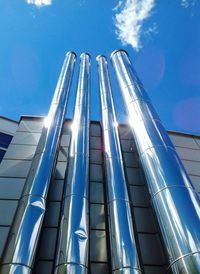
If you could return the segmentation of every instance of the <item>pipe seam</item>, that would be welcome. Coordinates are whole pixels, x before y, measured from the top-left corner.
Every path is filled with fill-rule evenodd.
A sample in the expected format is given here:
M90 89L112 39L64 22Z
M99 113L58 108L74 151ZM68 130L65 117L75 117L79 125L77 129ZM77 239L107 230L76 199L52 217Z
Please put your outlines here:
M183 188L184 190L184 188L192 190L194 193L198 194L198 193L193 187L187 186L174 185L170 185L170 186L162 188L162 189L153 194L151 194L151 199L152 201L155 197L157 195L163 191L170 188Z
M156 145L149 147L143 151L139 153L137 154L139 154L139 158L143 158L145 155L145 153L152 149L157 148L161 147L160 148L170 149L176 153L177 156L177 152L175 148L171 146L166 145L162 144L164 145Z
M171 263L170 264L167 269L168 272L172 266L180 260L184 259L184 258L193 256L194 255L199 254L200 256L200 251L194 251L196 252L191 252L183 255L178 258Z

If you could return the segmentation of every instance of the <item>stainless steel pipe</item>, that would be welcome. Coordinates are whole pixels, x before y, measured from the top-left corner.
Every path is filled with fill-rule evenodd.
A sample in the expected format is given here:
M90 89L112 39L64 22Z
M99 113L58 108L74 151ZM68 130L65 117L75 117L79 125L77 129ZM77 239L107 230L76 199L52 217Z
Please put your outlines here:
M103 131L105 163L107 187L107 198L109 214L109 227L111 251L112 273L118 274L127 273L131 274L142 273L140 268L134 235L130 206L124 171L123 166L119 137L118 133L116 116L114 106L106 59L103 55L97 57L98 64L99 86L101 102L101 108Z
M169 270L171 269L173 273L189 274L200 273L200 201L182 164L168 136L145 91L135 72L126 52L121 49L112 53L111 59L117 78L122 94L123 100L127 110L141 161L146 177L149 190L160 228L168 254L169 262Z
M57 274L70 273L83 274L87 273L88 265L89 233L89 223L88 200L88 183L89 153L89 125L90 121L89 116L89 100L90 78L90 56L87 54L82 54L81 59L75 107L73 121L71 142L70 146L68 167L65 185L65 190L63 202L63 208L62 212L58 242L55 273Z
M32 268L34 261L39 238L42 225L46 208L46 199L53 170L62 127L63 123L70 86L76 57L74 52L68 52L66 56L58 82L51 105L47 118L45 120L45 124L32 163L25 185L23 192L11 230L0 270L0 274L25 274L32 273Z

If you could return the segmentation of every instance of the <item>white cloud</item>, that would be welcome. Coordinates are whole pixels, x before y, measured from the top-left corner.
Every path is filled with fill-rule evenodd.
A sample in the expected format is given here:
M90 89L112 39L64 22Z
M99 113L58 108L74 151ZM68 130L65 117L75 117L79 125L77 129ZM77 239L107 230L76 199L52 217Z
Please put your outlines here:
M25 1L29 4L32 4L38 6L38 7L47 6L52 4L52 0L27 0Z
M181 0L181 6L185 8L187 8L189 5L188 0Z
M181 6L185 8L191 7L196 5L197 4L197 0L181 0Z
M112 10L116 12L114 19L115 24L116 28L116 32L117 38L121 41L123 45L130 45L137 50L142 47L141 46L141 42L140 41L143 29L142 30L144 20L148 18L151 14L152 9L153 9L155 4L155 0L125 0L125 1L124 5L120 0L117 5L117 6ZM155 25L152 29L152 27L146 30L145 29L145 34L153 32L155 32Z

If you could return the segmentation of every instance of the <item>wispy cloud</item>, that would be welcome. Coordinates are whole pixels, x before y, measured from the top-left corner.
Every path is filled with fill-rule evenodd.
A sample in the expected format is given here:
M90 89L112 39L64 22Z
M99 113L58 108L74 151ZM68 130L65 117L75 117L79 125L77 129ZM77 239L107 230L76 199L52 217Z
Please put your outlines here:
M114 20L116 29L116 33L117 37L121 41L123 45L130 45L138 51L141 46L141 41L140 41L142 33L148 34L154 32L156 28L155 25L146 30L143 30L143 24L146 19L151 16L151 13L155 5L155 0L125 0L125 2L119 1L117 5L113 10L115 13Z
M195 5L197 1L198 0L181 0L181 5L182 7L187 8L191 6L195 6Z
M25 1L29 4L36 5L37 7L48 6L52 4L52 0L27 0Z

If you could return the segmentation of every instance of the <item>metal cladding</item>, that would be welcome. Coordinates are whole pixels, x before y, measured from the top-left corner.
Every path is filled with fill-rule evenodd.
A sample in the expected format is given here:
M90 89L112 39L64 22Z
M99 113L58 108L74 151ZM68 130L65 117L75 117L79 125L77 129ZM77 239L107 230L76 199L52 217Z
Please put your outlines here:
M116 274L119 273L142 273L140 267L136 247L133 228L129 199L126 184L119 138L115 111L113 102L106 58L102 55L97 57L98 64L99 84L101 103L101 109L103 126L104 149L107 186L107 197L109 214L110 242L111 250L112 272Z
M69 155L68 168L68 172L66 177L64 198L63 199L63 208L61 218L57 252L56 266L55 273L59 274L68 273L75 273L79 274L87 273L88 263L89 235L88 190L89 146L89 96L90 74L90 56L87 54L82 54L81 59L78 83L72 130L72 134Z
M36 150L23 192L11 230L7 244L0 272L2 274L16 274L21 273L26 274L31 273L42 225L46 208L46 201L49 185L53 170L62 126L63 124L67 101L76 57L73 52L68 52L66 56L58 82L48 115L45 121L44 126L38 146Z
M143 168L145 173L149 190L160 228L165 244L169 259L169 270L171 269L173 273L189 274L194 273L200 273L200 204L199 199L192 186L189 178L169 138L156 113L152 106L142 85L138 79L126 52L121 50L113 52L111 59L114 68L128 114Z

